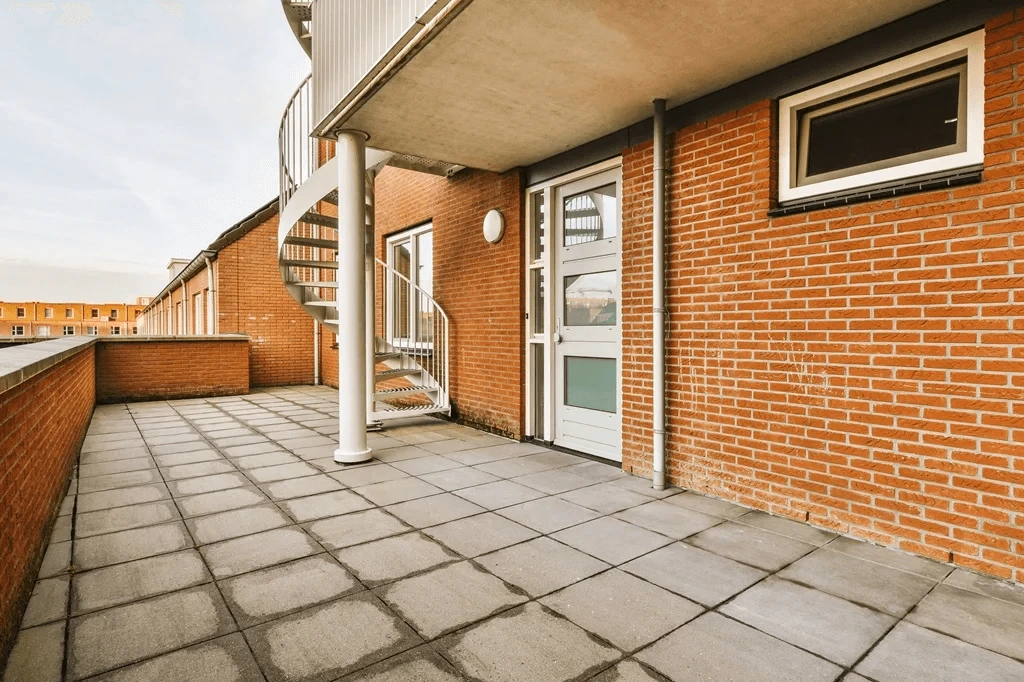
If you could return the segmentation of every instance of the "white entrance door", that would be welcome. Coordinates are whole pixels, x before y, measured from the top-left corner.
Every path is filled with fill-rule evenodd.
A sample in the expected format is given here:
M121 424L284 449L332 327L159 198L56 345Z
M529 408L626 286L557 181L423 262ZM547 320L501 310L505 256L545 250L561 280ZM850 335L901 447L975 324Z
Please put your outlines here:
M614 169L556 188L554 193L555 243L554 247L555 303L554 326L555 444L621 462L621 335L619 318L621 255L620 221L621 214L620 201L621 169Z

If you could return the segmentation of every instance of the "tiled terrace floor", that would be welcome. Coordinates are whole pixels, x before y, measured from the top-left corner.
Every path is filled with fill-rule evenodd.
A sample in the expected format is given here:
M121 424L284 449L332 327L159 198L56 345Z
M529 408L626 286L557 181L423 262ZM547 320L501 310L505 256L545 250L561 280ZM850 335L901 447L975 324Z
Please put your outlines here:
M1024 680L1024 589L679 490L660 492L612 467L434 420L405 424L371 437L379 462L345 469L333 463L334 394L323 388L295 388L227 398L98 407L4 680L321 680L434 681L468 679L538 682L550 680L879 680Z

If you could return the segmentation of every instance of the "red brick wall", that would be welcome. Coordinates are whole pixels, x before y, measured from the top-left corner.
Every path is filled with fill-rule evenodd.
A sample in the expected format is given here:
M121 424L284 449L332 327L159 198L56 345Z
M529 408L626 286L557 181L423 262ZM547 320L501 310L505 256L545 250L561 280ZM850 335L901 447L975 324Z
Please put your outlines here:
M240 239L221 250L217 257L218 315L218 333L241 333L250 336L250 383L252 387L309 384L314 382L313 339L313 320L291 296L282 282L277 255L278 216L274 215Z
M852 535L1001 576L1024 580L1024 222L1024 164L1024 11L988 23L986 153L984 183L768 220L772 189L772 105L765 101L678 132L671 141L668 246L668 469L673 483ZM650 281L651 144L627 150L624 159L623 331L624 335L624 465L640 473L650 472Z
M107 403L138 400L169 399L244 394L249 392L249 340L244 337L230 340L218 339L202 340L173 340L104 341L96 346L96 400L100 403Z
M95 346L91 346L0 395L0 544L0 671L4 664L29 597L80 447L91 419L95 393Z
M448 178L387 167L376 180L375 204L376 208L377 257L384 260L385 237L432 220L434 298L450 317L451 395L455 419L519 438L523 432L523 324L524 302L521 289L523 250L521 205L522 177L518 170L501 175L468 169ZM503 240L495 246L484 241L482 230L484 215L495 207L504 213L506 228ZM337 352L329 348L333 335L325 333L324 378L331 385L337 384Z

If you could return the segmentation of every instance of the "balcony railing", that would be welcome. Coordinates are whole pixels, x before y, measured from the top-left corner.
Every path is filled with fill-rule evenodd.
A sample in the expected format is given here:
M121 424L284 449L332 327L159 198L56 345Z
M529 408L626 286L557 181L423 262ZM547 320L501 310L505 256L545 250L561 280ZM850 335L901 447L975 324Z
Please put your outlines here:
M295 91L286 107L279 129L280 195L280 207L283 212L288 201L299 187L309 179L319 165L317 140L310 137L313 119L312 104L312 76L308 76Z

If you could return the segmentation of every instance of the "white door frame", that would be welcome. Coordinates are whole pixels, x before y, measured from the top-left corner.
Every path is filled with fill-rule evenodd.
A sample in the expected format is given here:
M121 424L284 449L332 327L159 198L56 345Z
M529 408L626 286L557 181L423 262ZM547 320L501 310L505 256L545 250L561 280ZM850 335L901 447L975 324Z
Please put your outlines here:
M525 435L549 442L556 442L556 411L562 392L556 384L555 322L558 316L556 305L560 290L559 249L555 247L562 244L561 236L555 234L556 193L558 189L581 180L592 179L595 187L609 182L604 178L595 177L613 172L618 189L620 213L622 203L621 156L529 187L525 194L526 240L523 287L526 294L525 375L527 405ZM617 327L617 421L621 444L621 313ZM542 303L534 299L534 278L543 279L544 294ZM618 261L615 268L617 280L621 289L621 218L620 214ZM542 253L536 253L532 246L535 233L540 228L544 232L539 245ZM617 444L614 453L595 453L621 461L621 448ZM546 209L541 216L534 211L535 201L542 201ZM586 452L584 444L558 443ZM537 314L543 314L543 324L535 328ZM618 304L621 311L621 290Z
M410 334L409 338L395 336L393 313L396 308L394 297L396 292L391 278L385 276L385 287L384 325L386 341L400 347L406 347L418 345L432 347L432 343L417 342L416 333L418 322L414 301L409 301L409 318L407 322ZM417 286L421 286L418 273L419 257L418 237L424 234L433 232L433 223L431 221L387 236L386 241L384 260L391 268L395 267L392 257L394 246L404 242L409 242L410 260L410 281ZM431 257L431 277L433 274L433 257Z

